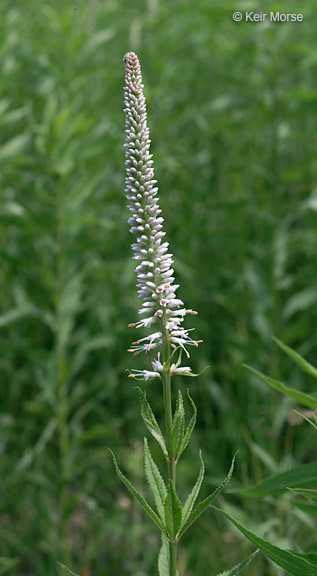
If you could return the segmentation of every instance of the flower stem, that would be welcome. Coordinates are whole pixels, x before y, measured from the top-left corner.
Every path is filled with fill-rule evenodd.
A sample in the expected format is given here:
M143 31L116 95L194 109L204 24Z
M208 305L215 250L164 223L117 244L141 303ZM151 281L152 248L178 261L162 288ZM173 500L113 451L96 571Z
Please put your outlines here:
M176 488L176 464L174 450L172 440L173 419L172 412L171 381L171 376L168 364L168 371L163 370L162 377L164 406L166 433L166 441L168 456L168 480L173 482L174 488ZM165 319L163 316L162 323L162 337L163 359L163 364L165 367L170 355L170 347L168 337L168 332L165 327ZM170 576L177 576L177 542L170 541L169 544L170 566Z

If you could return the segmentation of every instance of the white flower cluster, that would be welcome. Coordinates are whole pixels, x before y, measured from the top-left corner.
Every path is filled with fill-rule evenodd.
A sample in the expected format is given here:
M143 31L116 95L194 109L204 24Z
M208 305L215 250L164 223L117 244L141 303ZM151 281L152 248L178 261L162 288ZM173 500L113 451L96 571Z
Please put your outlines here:
M158 357L152 363L153 371L145 370L133 370L133 373L129 374L129 378L138 378L146 380L158 377L160 377L163 370L163 366L160 360L160 353L158 353ZM184 375L191 375L192 369L189 367L185 367L179 366L179 362L170 366L170 374L178 373Z
M132 343L130 351L136 354L159 347L162 343L162 331L166 330L170 344L174 348L180 346L189 358L186 345L199 345L189 335L190 330L185 330L181 325L186 314L197 314L195 311L183 309L183 302L175 296L176 291L179 286L174 283L172 254L168 253L168 243L162 241L165 235L162 229L163 220L158 204L156 181L154 177L152 154L150 154L150 142L145 100L140 66L138 58L133 52L128 52L124 59L126 63L125 88L126 140L126 194L132 214L129 220L130 230L136 237L136 241L132 246L134 253L133 258L139 263L136 267L138 294L143 301L139 314L143 317L140 321L129 325L137 328L150 326L160 320L160 329L148 336ZM159 376L159 371L155 369L147 377Z

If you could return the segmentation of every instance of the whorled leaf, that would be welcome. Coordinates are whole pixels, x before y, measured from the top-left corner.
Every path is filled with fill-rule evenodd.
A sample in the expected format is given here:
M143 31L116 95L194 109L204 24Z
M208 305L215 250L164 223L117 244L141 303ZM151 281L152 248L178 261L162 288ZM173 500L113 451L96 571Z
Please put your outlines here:
M170 480L167 493L167 496L164 503L165 523L169 536L173 541L181 525L182 521L182 506L180 501L176 493L172 480Z
M155 417L148 401L147 402L146 393L139 387L135 387L138 391L140 396L141 406L141 415L144 423L152 435L159 444L162 450L165 457L168 458L168 453L166 447L164 438L159 426Z
M169 546L168 542L164 536L162 534L162 543L158 559L158 564L159 576L170 576L170 563Z
M183 523L185 524L189 517L192 511L194 505L199 493L203 479L204 475L204 463L202 457L201 450L199 454L201 463L200 464L200 469L198 477L196 482L185 503L183 507Z
M198 504L191 513L185 522L183 522L177 535L178 541L186 531L210 505L217 496L224 488L229 482L231 478L233 472L235 459L236 455L234 455L229 471L225 479L220 486L218 486L214 492Z
M165 526L157 514L127 478L123 474L120 469L117 463L114 453L109 449L110 452L113 458L114 464L118 475L127 488L131 493L138 501L141 505L143 509L148 515L156 525L163 534L168 538L168 533Z
M178 461L180 457L186 448L188 444L195 426L196 422L197 414L197 410L195 404L190 395L188 389L187 391L187 395L191 403L193 410L193 414L190 420L185 433L184 434L183 438L178 451L177 458L176 460Z
M182 395L180 389L178 392L178 396L176 408L173 420L172 433L172 447L173 453L176 458L184 436L185 422L185 413L183 400Z
M144 438L144 458L145 474L155 502L157 510L163 522L164 522L164 504L167 494L167 490L163 479L153 459L149 448L148 443L146 438Z

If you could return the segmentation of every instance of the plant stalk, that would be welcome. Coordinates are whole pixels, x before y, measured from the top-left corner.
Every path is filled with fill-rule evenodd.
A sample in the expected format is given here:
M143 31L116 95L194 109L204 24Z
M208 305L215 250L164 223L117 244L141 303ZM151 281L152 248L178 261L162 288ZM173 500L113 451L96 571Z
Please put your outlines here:
M173 419L172 410L171 380L171 376L168 363L168 371L163 370L162 376L164 407L166 434L166 441L168 456L168 480L173 482L174 487L176 490L176 463L172 440ZM170 346L168 338L168 332L165 327L165 319L163 315L162 322L162 340L163 356L162 354L163 365L168 362L170 355ZM170 568L170 576L177 576L177 542L170 541L169 544Z

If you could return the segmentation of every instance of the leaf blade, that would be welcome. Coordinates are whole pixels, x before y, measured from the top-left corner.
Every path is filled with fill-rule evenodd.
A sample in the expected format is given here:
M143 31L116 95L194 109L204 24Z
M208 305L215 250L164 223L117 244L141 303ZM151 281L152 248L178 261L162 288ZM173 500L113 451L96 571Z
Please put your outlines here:
M185 503L183 509L183 521L185 524L187 520L192 511L194 505L200 490L204 475L204 463L202 457L201 450L199 454L201 460L199 474L196 482Z
M162 535L162 543L158 559L158 564L159 576L170 576L170 561L169 548L168 541Z
M258 547L267 556L277 564L295 576L317 576L317 565L298 555L293 552L282 549L259 537L244 527L240 524L226 512L212 505L213 509L219 512L229 519L245 537Z
M130 481L124 476L119 467L116 459L114 454L111 449L109 449L110 453L111 453L117 474L122 481L130 492L138 501L144 510L156 525L162 533L163 533L168 537L166 529L164 525L156 513L142 496L134 487Z
M306 372L315 378L317 378L317 369L302 356L294 350L282 342L282 341L275 337L272 337L275 343L294 361Z
M199 503L189 516L186 522L182 524L182 525L178 534L178 538L179 540L187 530L198 518L206 509L217 496L225 487L229 482L231 478L233 472L235 459L236 455L234 455L229 471L225 479L209 496Z
M296 489L288 488L290 491L298 494L302 496L317 502L317 490L315 489L302 489L298 488Z
M177 404L173 420L172 433L172 449L176 459L178 452L183 440L184 435L185 423L185 414L183 400L182 395L179 389L178 394Z
M149 403L146 398L146 394L140 387L136 387L139 393L141 404L141 415L145 425L160 446L162 450L165 457L168 458L168 453L166 447L164 438L156 419Z
M164 503L167 494L167 490L163 479L153 459L149 448L148 443L146 438L144 438L144 458L145 472L156 506L158 512L163 522L164 520Z
M187 395L190 401L193 408L193 414L188 425L182 441L179 449L177 457L177 461L178 461L180 457L185 450L188 444L195 426L197 417L197 409L195 404L190 395L188 389L187 391Z
M259 550L255 550L254 552L250 554L247 558L236 565L234 567L219 574L216 576L235 576L243 570L255 557L258 554Z
M315 398L311 395L288 387L281 382L267 376L250 366L243 364L247 369L255 374L261 378L265 382L275 389L291 397L302 404L308 407L313 409L317 409L317 398Z
M305 464L282 473L275 475L269 477L252 487L235 491L238 493L249 497L260 498L268 496L273 496L284 493L289 488L295 487L298 488L317 481L317 463L313 463L309 464Z
M167 530L171 539L174 539L181 525L182 521L182 506L178 497L175 490L174 485L172 480L170 480L169 484L166 498L164 504L165 522Z

